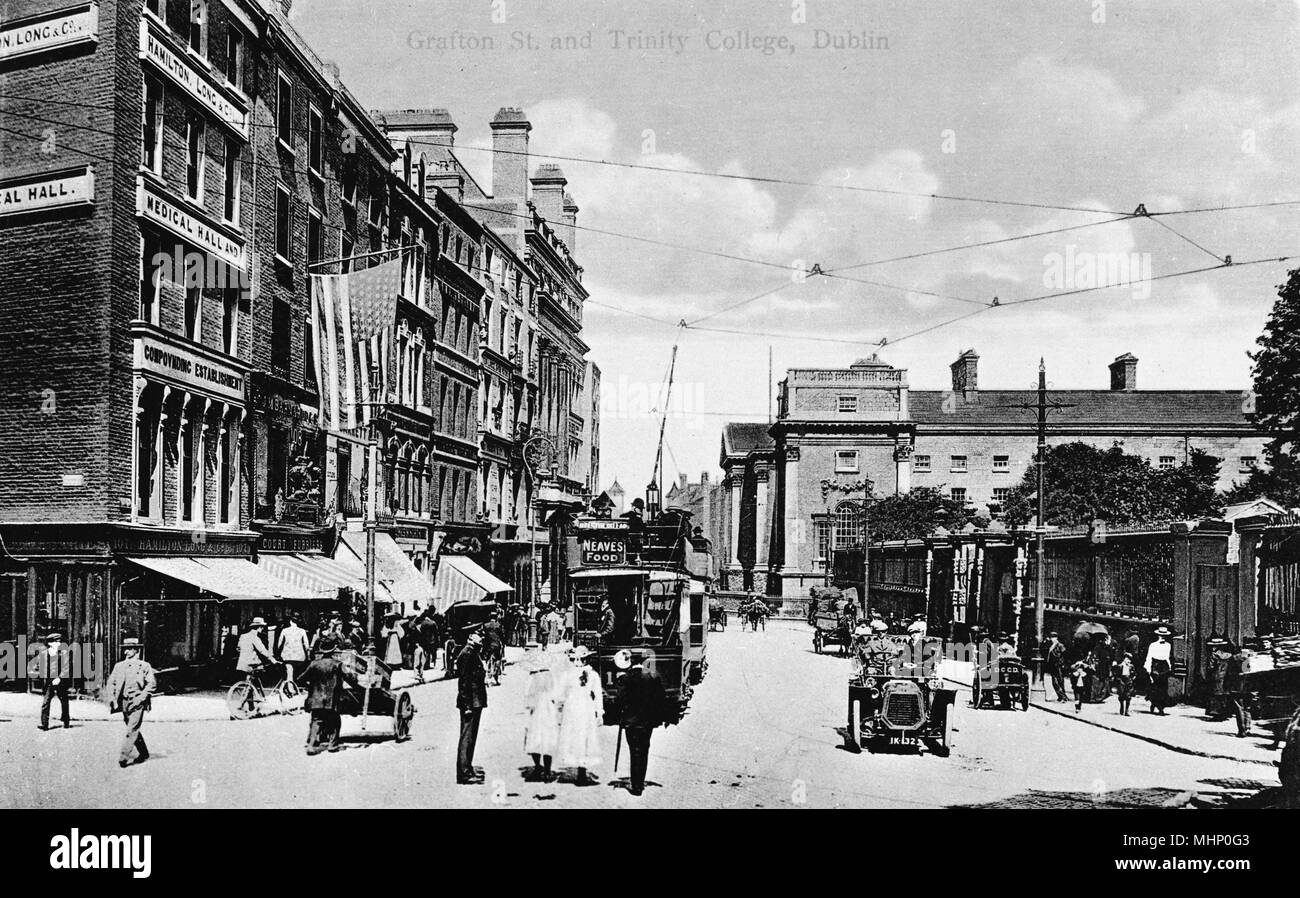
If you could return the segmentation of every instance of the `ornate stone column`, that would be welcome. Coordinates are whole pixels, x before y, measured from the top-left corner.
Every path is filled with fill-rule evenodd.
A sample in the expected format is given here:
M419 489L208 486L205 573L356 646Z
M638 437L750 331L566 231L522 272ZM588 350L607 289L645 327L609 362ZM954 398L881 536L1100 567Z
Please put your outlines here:
M894 459L896 466L896 492L900 494L910 491L911 485L911 470L914 447L910 437L906 435L901 435L897 438L894 453Z
M731 491L731 510L730 531L729 564L733 567L739 567L739 560L738 553L740 534L741 508L741 496L743 479L731 473L725 480Z
M755 471L756 486L755 515L755 568L767 567L771 532L771 523L768 505L768 487L771 471L763 466Z

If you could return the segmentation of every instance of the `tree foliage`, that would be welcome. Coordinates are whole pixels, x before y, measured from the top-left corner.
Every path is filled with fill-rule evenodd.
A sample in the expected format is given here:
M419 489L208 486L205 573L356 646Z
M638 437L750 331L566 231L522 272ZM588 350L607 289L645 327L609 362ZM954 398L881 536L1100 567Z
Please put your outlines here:
M990 519L978 515L964 503L952 499L936 487L914 487L909 492L885 496L872 493L867 510L869 534L872 541L904 539L918 539L932 534L941 527L951 531L960 530L971 524L978 528L986 527ZM870 486L869 482L837 483L826 479L823 483L823 494L838 493L860 505L864 489Z
M1118 445L1103 450L1079 441L1051 447L1047 448L1046 485L1046 523L1058 526L1078 526L1100 521L1113 525L1214 516L1221 511L1222 501L1215 491L1220 459L1193 448L1186 464L1159 471L1142 457L1125 453ZM1003 509L1008 525L1023 526L1037 516L1037 472L1032 466L1011 493Z

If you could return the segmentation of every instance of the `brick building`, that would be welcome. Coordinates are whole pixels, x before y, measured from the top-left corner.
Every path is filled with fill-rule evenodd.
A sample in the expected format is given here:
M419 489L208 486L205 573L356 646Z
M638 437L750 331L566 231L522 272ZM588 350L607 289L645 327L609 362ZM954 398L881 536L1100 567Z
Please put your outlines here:
M822 489L824 480L845 485L868 479L877 495L906 491L915 486L934 486L996 519L1004 493L1019 482L1033 462L1036 443L1036 416L1020 406L1036 402L1035 391L979 390L977 353L968 349L952 364L950 390L910 390L906 373L873 356L844 369L791 369L778 388L778 414L774 424L728 424L724 429L721 465L731 497L730 524L723 565L730 588L766 588L770 595L798 598L825 581L832 551L861 541L861 508L852 495ZM1194 448L1222 459L1219 488L1226 489L1261 461L1267 439L1246 420L1241 390L1138 390L1136 357L1126 353L1110 364L1110 389L1051 390L1051 397L1068 406L1052 412L1049 422L1049 444L1082 441L1102 448L1116 444L1162 468L1185 463Z

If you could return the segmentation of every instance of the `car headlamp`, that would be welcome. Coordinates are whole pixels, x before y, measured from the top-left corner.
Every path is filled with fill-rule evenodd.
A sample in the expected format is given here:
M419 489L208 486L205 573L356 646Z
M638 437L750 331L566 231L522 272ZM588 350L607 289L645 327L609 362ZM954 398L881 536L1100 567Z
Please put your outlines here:
M876 684L876 678L870 676L865 678L864 685L868 688L875 688Z

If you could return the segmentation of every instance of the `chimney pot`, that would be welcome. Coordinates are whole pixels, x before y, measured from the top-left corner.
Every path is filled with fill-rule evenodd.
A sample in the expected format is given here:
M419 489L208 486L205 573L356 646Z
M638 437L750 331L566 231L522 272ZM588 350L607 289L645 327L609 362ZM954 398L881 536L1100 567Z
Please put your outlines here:
M950 367L952 375L952 389L954 393L962 393L965 398L973 401L978 390L978 383L977 372L979 356L973 348L961 353L957 359Z

